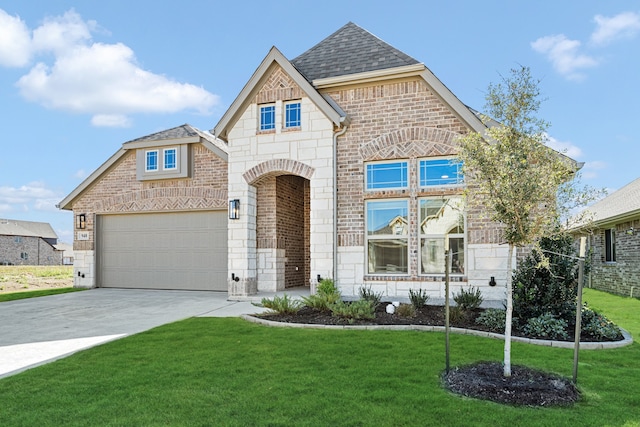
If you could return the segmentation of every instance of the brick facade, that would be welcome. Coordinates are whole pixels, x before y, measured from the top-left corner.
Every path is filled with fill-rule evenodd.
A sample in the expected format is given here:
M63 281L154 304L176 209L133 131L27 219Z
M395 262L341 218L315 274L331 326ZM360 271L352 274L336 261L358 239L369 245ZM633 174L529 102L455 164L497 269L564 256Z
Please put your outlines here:
M227 163L203 145L195 143L189 146L192 172L191 177L185 178L141 181L136 178L136 149L129 150L89 188L73 202L73 215L86 214L86 228L82 230L75 230L74 249L75 258L74 265L75 287L95 287L95 225L96 215L119 213L170 212L200 210L218 210L227 208ZM87 233L88 240L78 240L79 233Z
M40 237L26 236L12 236L0 235L0 265L4 264L17 265L62 265L62 256L63 252L56 249L50 244Z
M616 230L615 236L616 257L615 262L607 262L605 256L605 228L595 230L590 237L591 254L589 258L591 263L591 271L586 285L600 290L624 296L640 297L640 218L608 227Z

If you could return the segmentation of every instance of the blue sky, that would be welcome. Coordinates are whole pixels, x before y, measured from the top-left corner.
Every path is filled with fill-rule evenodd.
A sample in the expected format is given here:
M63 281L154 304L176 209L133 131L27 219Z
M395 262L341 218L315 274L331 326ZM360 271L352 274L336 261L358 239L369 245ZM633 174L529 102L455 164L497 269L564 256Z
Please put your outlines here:
M0 145L0 218L50 222L62 241L72 241L73 215L54 206L129 140L186 123L204 130L212 129L273 45L291 60L351 20L424 64L465 104L482 111L487 86L520 65L531 67L545 97L540 116L551 123L550 136L555 147L584 163L583 183L613 191L639 177L638 99L640 95L640 1L448 1L286 1L206 1L184 0L178 2L61 0L0 1Z

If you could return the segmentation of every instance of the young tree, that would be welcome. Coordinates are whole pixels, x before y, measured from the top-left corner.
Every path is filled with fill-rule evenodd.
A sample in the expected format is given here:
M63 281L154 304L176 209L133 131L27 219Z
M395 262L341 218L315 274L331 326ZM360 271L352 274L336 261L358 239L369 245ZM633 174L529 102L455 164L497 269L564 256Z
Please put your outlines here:
M547 131L549 124L536 116L541 103L539 81L533 78L528 67L512 68L510 77L502 77L501 83L489 85L486 97L486 116L483 120L487 127L485 134L469 133L459 139L460 146L459 157L463 162L468 184L466 190L468 206L479 205L484 207L492 221L502 224L503 237L508 246L506 295L507 299L504 354L504 376L511 376L511 336L513 305L512 278L512 261L515 247L528 245L552 229L559 216L557 193L561 185L570 180L577 169L575 162L547 146Z

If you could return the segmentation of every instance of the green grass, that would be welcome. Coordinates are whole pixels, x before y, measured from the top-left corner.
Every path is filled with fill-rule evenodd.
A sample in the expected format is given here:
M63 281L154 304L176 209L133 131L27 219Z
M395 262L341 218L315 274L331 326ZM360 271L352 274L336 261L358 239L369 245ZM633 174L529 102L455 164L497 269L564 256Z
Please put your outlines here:
M70 278L73 276L73 266L0 266L0 281L6 281L10 279L31 277L48 278L61 278L59 279Z
M68 288L56 288L40 290L29 291L8 293L6 294L0 294L0 302L12 301L17 300L38 297L61 294L65 293L81 291L86 289L66 287Z
M84 426L89 425L112 426L133 425L156 426L411 426L640 426L640 344L605 351L581 351L578 382L584 396L581 402L569 408L527 408L506 406L452 395L441 388L440 376L444 366L444 335L439 333L357 330L339 331L264 327L232 318L192 318L84 351L70 357L0 380L0 419L3 426ZM511 361L572 377L573 350L513 343ZM584 298L638 337L640 330L640 301L587 290ZM469 364L481 360L502 360L503 341L460 335L451 335L451 360L453 365Z

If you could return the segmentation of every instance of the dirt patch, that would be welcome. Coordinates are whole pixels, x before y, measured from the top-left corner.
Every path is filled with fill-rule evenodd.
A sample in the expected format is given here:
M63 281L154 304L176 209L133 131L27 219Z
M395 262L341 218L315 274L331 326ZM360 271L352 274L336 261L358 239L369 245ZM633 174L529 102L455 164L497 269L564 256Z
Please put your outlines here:
M505 404L525 406L568 406L580 400L580 393L576 386L567 379L560 376L536 370L527 367L512 365L512 375L508 377L503 376L503 368L501 364L493 362L481 362L476 364L452 369L449 373L442 374L444 387L454 393L469 397L483 399Z
M57 288L73 287L72 267L68 267L69 273L65 274L67 269L63 267L59 267L53 270L52 276L43 275L43 271L48 267L38 267L0 266L0 294Z

